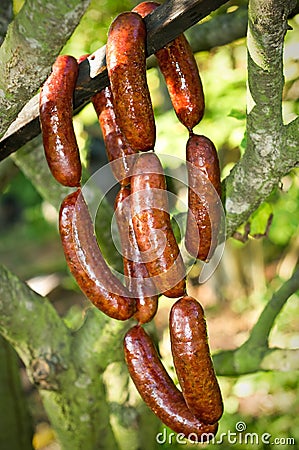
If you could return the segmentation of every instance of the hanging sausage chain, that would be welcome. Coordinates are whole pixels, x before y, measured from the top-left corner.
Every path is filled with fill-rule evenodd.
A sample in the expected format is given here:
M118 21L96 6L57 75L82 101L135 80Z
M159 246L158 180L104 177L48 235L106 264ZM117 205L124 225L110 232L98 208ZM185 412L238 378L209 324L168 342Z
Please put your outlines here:
M42 88L40 95L40 118L46 158L53 176L63 185L77 188L62 201L59 217L59 230L67 263L81 290L94 305L110 317L120 320L135 318L138 323L126 333L124 340L124 353L130 375L142 398L163 423L175 431L191 439L204 441L216 434L219 420L223 412L223 404L210 353L203 309L198 301L186 293L186 270L171 226L165 178L162 166L154 150L156 136L154 116L146 76L146 30L143 18L160 5L154 2L142 2L130 12L123 12L113 21L109 30L106 51L107 66L110 85L94 96L92 100L102 131L108 158L112 165L113 174L121 186L115 201L115 214L121 241L126 286L113 274L102 255L95 236L93 224L81 190L81 163L72 121L72 101L79 65L88 55L83 56L79 60L67 55L59 56L53 66L52 72ZM193 129L202 119L204 112L204 96L198 68L191 47L183 34L154 54L165 80L176 115L189 132L186 153L188 176L188 210L185 243L190 255L206 261L216 248L211 236L218 232L219 220L216 206L221 192L219 163L215 147L207 137L194 134ZM174 364L181 390L178 389L166 371L150 338L142 325L152 320L157 311L159 294L178 299L171 308L169 322L171 347ZM218 195L211 196L209 187L211 183Z

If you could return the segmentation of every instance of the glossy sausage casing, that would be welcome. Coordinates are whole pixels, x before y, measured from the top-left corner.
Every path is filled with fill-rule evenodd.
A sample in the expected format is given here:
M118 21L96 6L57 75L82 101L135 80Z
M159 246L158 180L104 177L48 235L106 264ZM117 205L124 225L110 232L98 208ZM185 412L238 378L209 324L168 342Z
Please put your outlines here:
M131 297L129 292L115 276L108 267L102 255L97 243L90 215L80 188L66 197L62 203L60 211L59 222L59 229L63 247L67 263L80 288L94 305L110 317L121 320L125 320L133 316L135 312L135 300Z
M141 326L135 326L127 332L124 341L124 347L125 357L131 378L144 401L166 426L178 433L182 433L187 438L204 442L212 438L217 433L217 424L211 425L205 425L201 422L191 413L187 407L181 392L177 389L164 367L150 338Z
M51 74L43 86L40 93L40 120L42 132L43 142L46 157L50 170L57 181L63 185L73 187L79 186L81 177L81 165L78 147L72 121L73 111L73 94L78 74L78 63L74 57L66 55L61 55L56 60Z
M166 83L174 109L178 118L185 127L190 131L199 123L203 116L205 106L203 88L196 61L191 47L185 36L182 34L155 53L159 67L165 79ZM156 2L142 2L132 10L144 17L157 8L160 4Z
M140 154L133 167L131 181L131 191L132 219L135 233L139 248L142 253L142 258L146 265L149 274L160 293L170 297L179 297L185 294L185 267L171 226L168 208L168 202L165 178L162 166L156 154L149 151L150 153Z
M217 422L220 418L223 412L223 407L221 394L213 366L207 338L206 324L202 307L195 299L189 296L185 296L174 304L171 310L169 326L170 330L171 346L174 364L178 378L186 403L190 410L198 419L207 424L212 424Z
M155 142L155 125L153 111L148 87L146 79L146 56L145 52L146 38L146 31L144 23L141 17L137 14L133 12L126 12L121 14L113 21L109 30L106 49L107 68L113 95L113 103L118 124L126 139L134 151L146 151L154 148Z
M186 149L186 156L188 175L188 206L187 223L185 241L186 247L189 253L196 258L209 261L217 245L222 217L220 169L218 155L214 145L211 140L204 136L194 134L190 134Z
M127 185L130 181L130 174L131 166L133 163L134 158L129 156L135 154L135 152L130 146L126 140L117 123L113 103L113 99L110 85L101 91L92 98L92 102L98 117L102 132L108 158L108 159L111 164L111 168L114 175L121 185Z
M122 254L127 287L135 298L136 302L136 311L134 318L140 323L145 323L152 320L157 311L158 301L158 295L155 294L156 290L154 285L151 281L146 267L142 260L136 239L131 219L130 196L130 187L122 187L117 196L115 202L115 211L120 237L122 250Z

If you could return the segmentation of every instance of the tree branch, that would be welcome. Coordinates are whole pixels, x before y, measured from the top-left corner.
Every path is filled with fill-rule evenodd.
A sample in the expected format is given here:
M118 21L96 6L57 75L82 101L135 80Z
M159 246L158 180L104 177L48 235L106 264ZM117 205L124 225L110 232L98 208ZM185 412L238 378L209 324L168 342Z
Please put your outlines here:
M72 450L76 448L83 448L87 450L114 448L118 449L109 421L109 411L106 401L106 394L102 378L98 366L89 359L88 364L80 359L76 362L77 350L73 345L72 335L47 299L39 296L4 267L0 265L0 332L14 347L26 366L30 378L37 386L43 400L46 411L65 450ZM111 353L111 348L103 345L101 349L103 356L106 352ZM102 333L99 327L97 335L99 340ZM108 328L106 327L106 339L108 334ZM94 311L100 315L100 311Z
M289 280L283 284L277 292L272 297L265 307L256 323L252 329L248 340L240 347L235 350L224 351L214 355L213 359L216 371L218 375L233 376L260 371L273 370L281 371L290 370L299 370L299 361L298 359L299 349L292 350L288 349L268 348L268 340L270 332L273 327L276 318L287 301L291 296L299 290L299 265Z
M210 20L199 25L191 28L186 31L186 35L194 53L202 51L208 51L215 47L222 46L244 37L246 36L248 17L248 12L246 7L239 7L236 11L216 16Z
M70 343L70 337L67 329L50 303L30 289L25 283L21 283L17 277L11 273L4 267L0 265L0 330L4 337L11 343L27 366L32 368L33 379L35 378L34 373L38 374L34 368L36 362L43 358L48 371L48 384L50 385L56 376L56 372L59 372L59 367L63 367L68 365L68 350Z
M107 396L111 413L110 418L117 442L122 450L140 450L158 450L160 447L155 438L161 427L161 422L152 412L142 400L138 394L136 397L136 390L130 381L127 367L124 360L109 365L104 375L105 383L107 391ZM129 442L129 446L125 444Z
M72 345L76 354L76 362L79 366L83 364L87 367L89 365L95 365L99 371L104 372L107 367L110 363L123 361L123 355L122 340L119 336L124 336L127 330L133 325L133 321L120 321L112 320L92 307L87 310L85 320L83 325L79 330L74 333L74 337ZM100 335L98 330L101 330Z
M292 0L282 1L265 0L261 1L251 0L249 4L249 23L247 39L248 55L248 90L247 113L247 147L243 157L234 167L224 183L226 195L225 204L227 219L227 235L231 236L238 226L242 224L259 205L263 201L267 198L282 176L289 172L298 163L298 146L293 145L298 141L298 132L295 143L287 136L288 128L283 126L282 117L282 92L284 83L283 68L283 43L287 28L287 18L296 3Z
M270 332L273 326L274 322L284 305L291 295L295 293L299 288L299 265L295 270L291 278L281 286L279 290L275 293L267 304L253 328L249 338L246 345L253 348L258 347L264 347L268 346L268 340Z
M119 407L115 410L108 399L105 384L110 380L104 374L108 366L113 362L124 363L122 344L123 337L128 328L133 325L131 321L121 322L109 318L92 306L87 310L85 321L79 330L71 332L65 325L47 299L39 296L4 267L0 266L0 333L13 345L25 364L30 378L37 386L50 420L56 432L64 450L80 449L89 450L124 449L124 443L116 441L110 422L110 414L114 419L125 423L125 429L129 429L130 436L135 435L137 443L140 431L152 444L159 422L155 417L148 418L153 426L147 430L147 424L142 422L141 411L135 410L125 393L117 402ZM122 369L122 373L113 375L116 387L128 379L128 373ZM136 430L136 422L141 426L141 430ZM140 448L138 443L134 449Z
M124 361L123 346L123 338L127 330L134 325L134 319L124 322L112 320L92 307L87 312L83 326L75 333L72 345L76 358L75 362L78 367L84 367L84 371L91 377L95 370L103 374L107 395L106 399L110 410L110 422L120 449L127 448L124 442L129 442L131 450L155 450L155 436L159 430L160 422L152 413L135 392L131 395L131 386L129 382L129 374Z
M0 135L1 137L23 106L32 98L48 75L53 61L79 22L88 5L90 0L71 0L64 2L57 0L27 0L18 14L9 27L4 41L0 49Z
M213 361L216 372L218 376L239 376L262 371L279 371L283 372L299 370L299 349L265 348L267 349L263 349L262 354L258 354L255 358L250 358L250 363L247 365L243 362L246 361L247 355L245 351L240 353L236 350L221 351L213 356ZM257 347L256 352L261 351Z

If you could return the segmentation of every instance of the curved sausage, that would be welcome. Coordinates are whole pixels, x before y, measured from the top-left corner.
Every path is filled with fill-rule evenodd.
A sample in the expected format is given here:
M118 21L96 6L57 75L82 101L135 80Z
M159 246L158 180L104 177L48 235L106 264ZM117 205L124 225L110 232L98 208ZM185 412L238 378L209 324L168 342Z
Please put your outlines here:
M92 98L92 102L98 117L102 132L108 159L111 163L111 168L114 175L121 185L127 185L130 181L129 177L133 158L129 158L127 157L136 153L129 145L119 127L117 123L114 110L112 94L110 86L108 86L101 91Z
M73 109L73 94L78 74L78 63L74 57L66 55L60 55L56 60L53 66L51 74L41 89L39 101L40 107L40 120L42 132L43 142L46 157L50 170L57 181L63 185L77 188L80 184L81 174L81 165L78 147L72 121Z
M60 210L59 221L59 229L66 260L71 272L75 278L79 286L84 293L95 306L110 317L121 320L125 320L133 316L135 309L135 303L134 299L130 297L130 293L112 273L105 261L98 246L90 216L80 188L66 197L62 203Z
M142 261L136 238L131 220L130 199L130 188L124 187L120 189L115 201L115 212L121 241L123 261L127 287L136 300L136 311L134 318L141 324L148 322L153 319L156 313L158 305L158 295L154 295L155 291L155 287L152 283L145 265Z
M107 68L113 95L113 99L114 107L118 124L130 146L136 151L146 151L154 148L156 135L154 118L150 95L146 79L146 55L145 51L146 39L146 30L142 18L137 14L133 12L126 12L121 14L113 21L109 30L106 49L106 54Z
M152 152L148 153L140 154L133 167L131 181L131 189L132 221L139 249L142 253L142 258L146 265L149 274L156 286L159 292L169 297L179 297L185 294L185 267L171 226L168 208L168 202L165 178L162 166L156 154Z
M214 145L207 137L191 133L187 143L186 152L186 156L188 175L188 209L185 242L186 247L189 253L196 258L203 260L209 260L213 253L217 245L221 219L221 188L220 171L218 155Z
M124 341L124 349L126 362L129 370L130 375L138 391L145 402L164 424L173 430L178 433L183 433L186 437L200 442L204 442L212 438L217 433L217 424L211 425L204 425L191 413L187 407L181 392L177 389L164 367L150 338L141 326L135 326L127 332Z
M205 106L203 88L196 61L191 47L183 33L167 45L155 53L159 67L165 79L172 103L177 116L181 123L190 131L199 123L203 116ZM133 11L144 17L161 5L156 2L143 2L135 7Z
M208 343L204 312L200 304L193 298L189 296L185 296L174 304L170 313L170 332L171 346L174 364L183 395L189 409L198 419L207 424L212 424L217 422L220 418L223 412L223 404L220 390L214 370Z

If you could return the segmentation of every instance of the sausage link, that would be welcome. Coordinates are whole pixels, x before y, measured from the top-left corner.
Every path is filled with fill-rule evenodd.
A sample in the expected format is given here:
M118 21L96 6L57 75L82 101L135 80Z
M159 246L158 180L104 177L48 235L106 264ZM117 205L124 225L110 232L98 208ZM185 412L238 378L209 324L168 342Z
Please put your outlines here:
M135 152L130 146L126 140L117 123L113 103L111 88L108 86L101 91L92 98L92 102L98 117L102 132L108 159L111 164L111 168L114 175L121 185L125 185L129 184L130 180L129 176L133 158L128 156L135 154Z
M187 407L181 392L176 387L164 367L150 338L141 326L135 326L128 331L124 340L124 349L126 362L132 379L143 400L165 425L169 427L177 433L183 433L185 437L202 442L209 440L217 433L217 424L210 425L206 425L200 422L190 411Z
M40 107L40 120L42 132L43 142L46 157L50 170L57 181L63 185L73 187L79 187L81 178L81 165L78 147L72 121L73 109L73 94L78 74L78 63L74 57L66 55L60 55L56 60L53 66L51 74L41 89L39 101Z
M181 123L190 131L199 123L203 116L205 106L203 88L196 61L191 47L183 33L167 45L155 53L159 67L165 79L172 103L177 116ZM135 7L133 11L141 15L143 18L156 9L160 4L156 2L143 2Z
M90 55L91 54L86 53L88 54L84 54L80 56L79 57L78 59L77 57L77 61L79 65L85 61Z
M220 226L221 218L221 188L220 171L218 155L214 145L207 137L191 133L187 143L186 152L186 156L188 175L188 209L185 242L186 247L189 253L196 258L203 260L209 260L216 248Z
M149 274L156 286L159 292L169 297L179 297L185 294L185 266L181 255L171 226L168 208L168 202L164 172L160 162L156 154L152 152L139 155L133 167L131 181L131 189L132 221L139 249L142 253L142 258L146 265Z
M80 288L90 301L99 309L110 317L121 320L125 320L133 316L135 309L135 303L134 299L130 297L130 293L112 273L105 261L98 246L89 212L80 188L66 197L62 203L60 211L59 222L59 229L62 243L67 263Z
M170 332L171 346L174 364L183 395L189 409L198 419L207 424L212 424L217 422L220 418L223 412L223 404L220 390L214 370L208 343L207 336L206 324L202 307L195 299L189 296L185 296L174 304L170 313Z
M134 318L141 324L148 322L153 319L156 313L158 305L158 295L154 295L155 291L155 287L150 278L145 265L142 261L131 219L130 200L130 187L124 187L120 189L115 201L115 211L121 242L125 277L127 286L132 295L136 296L136 311Z
M156 135L154 118L150 95L146 79L146 55L145 51L146 39L146 29L142 19L138 14L131 12L126 12L121 14L113 21L109 30L106 49L106 54L107 68L113 95L114 107L118 124L129 144L134 151L146 151L154 148Z

